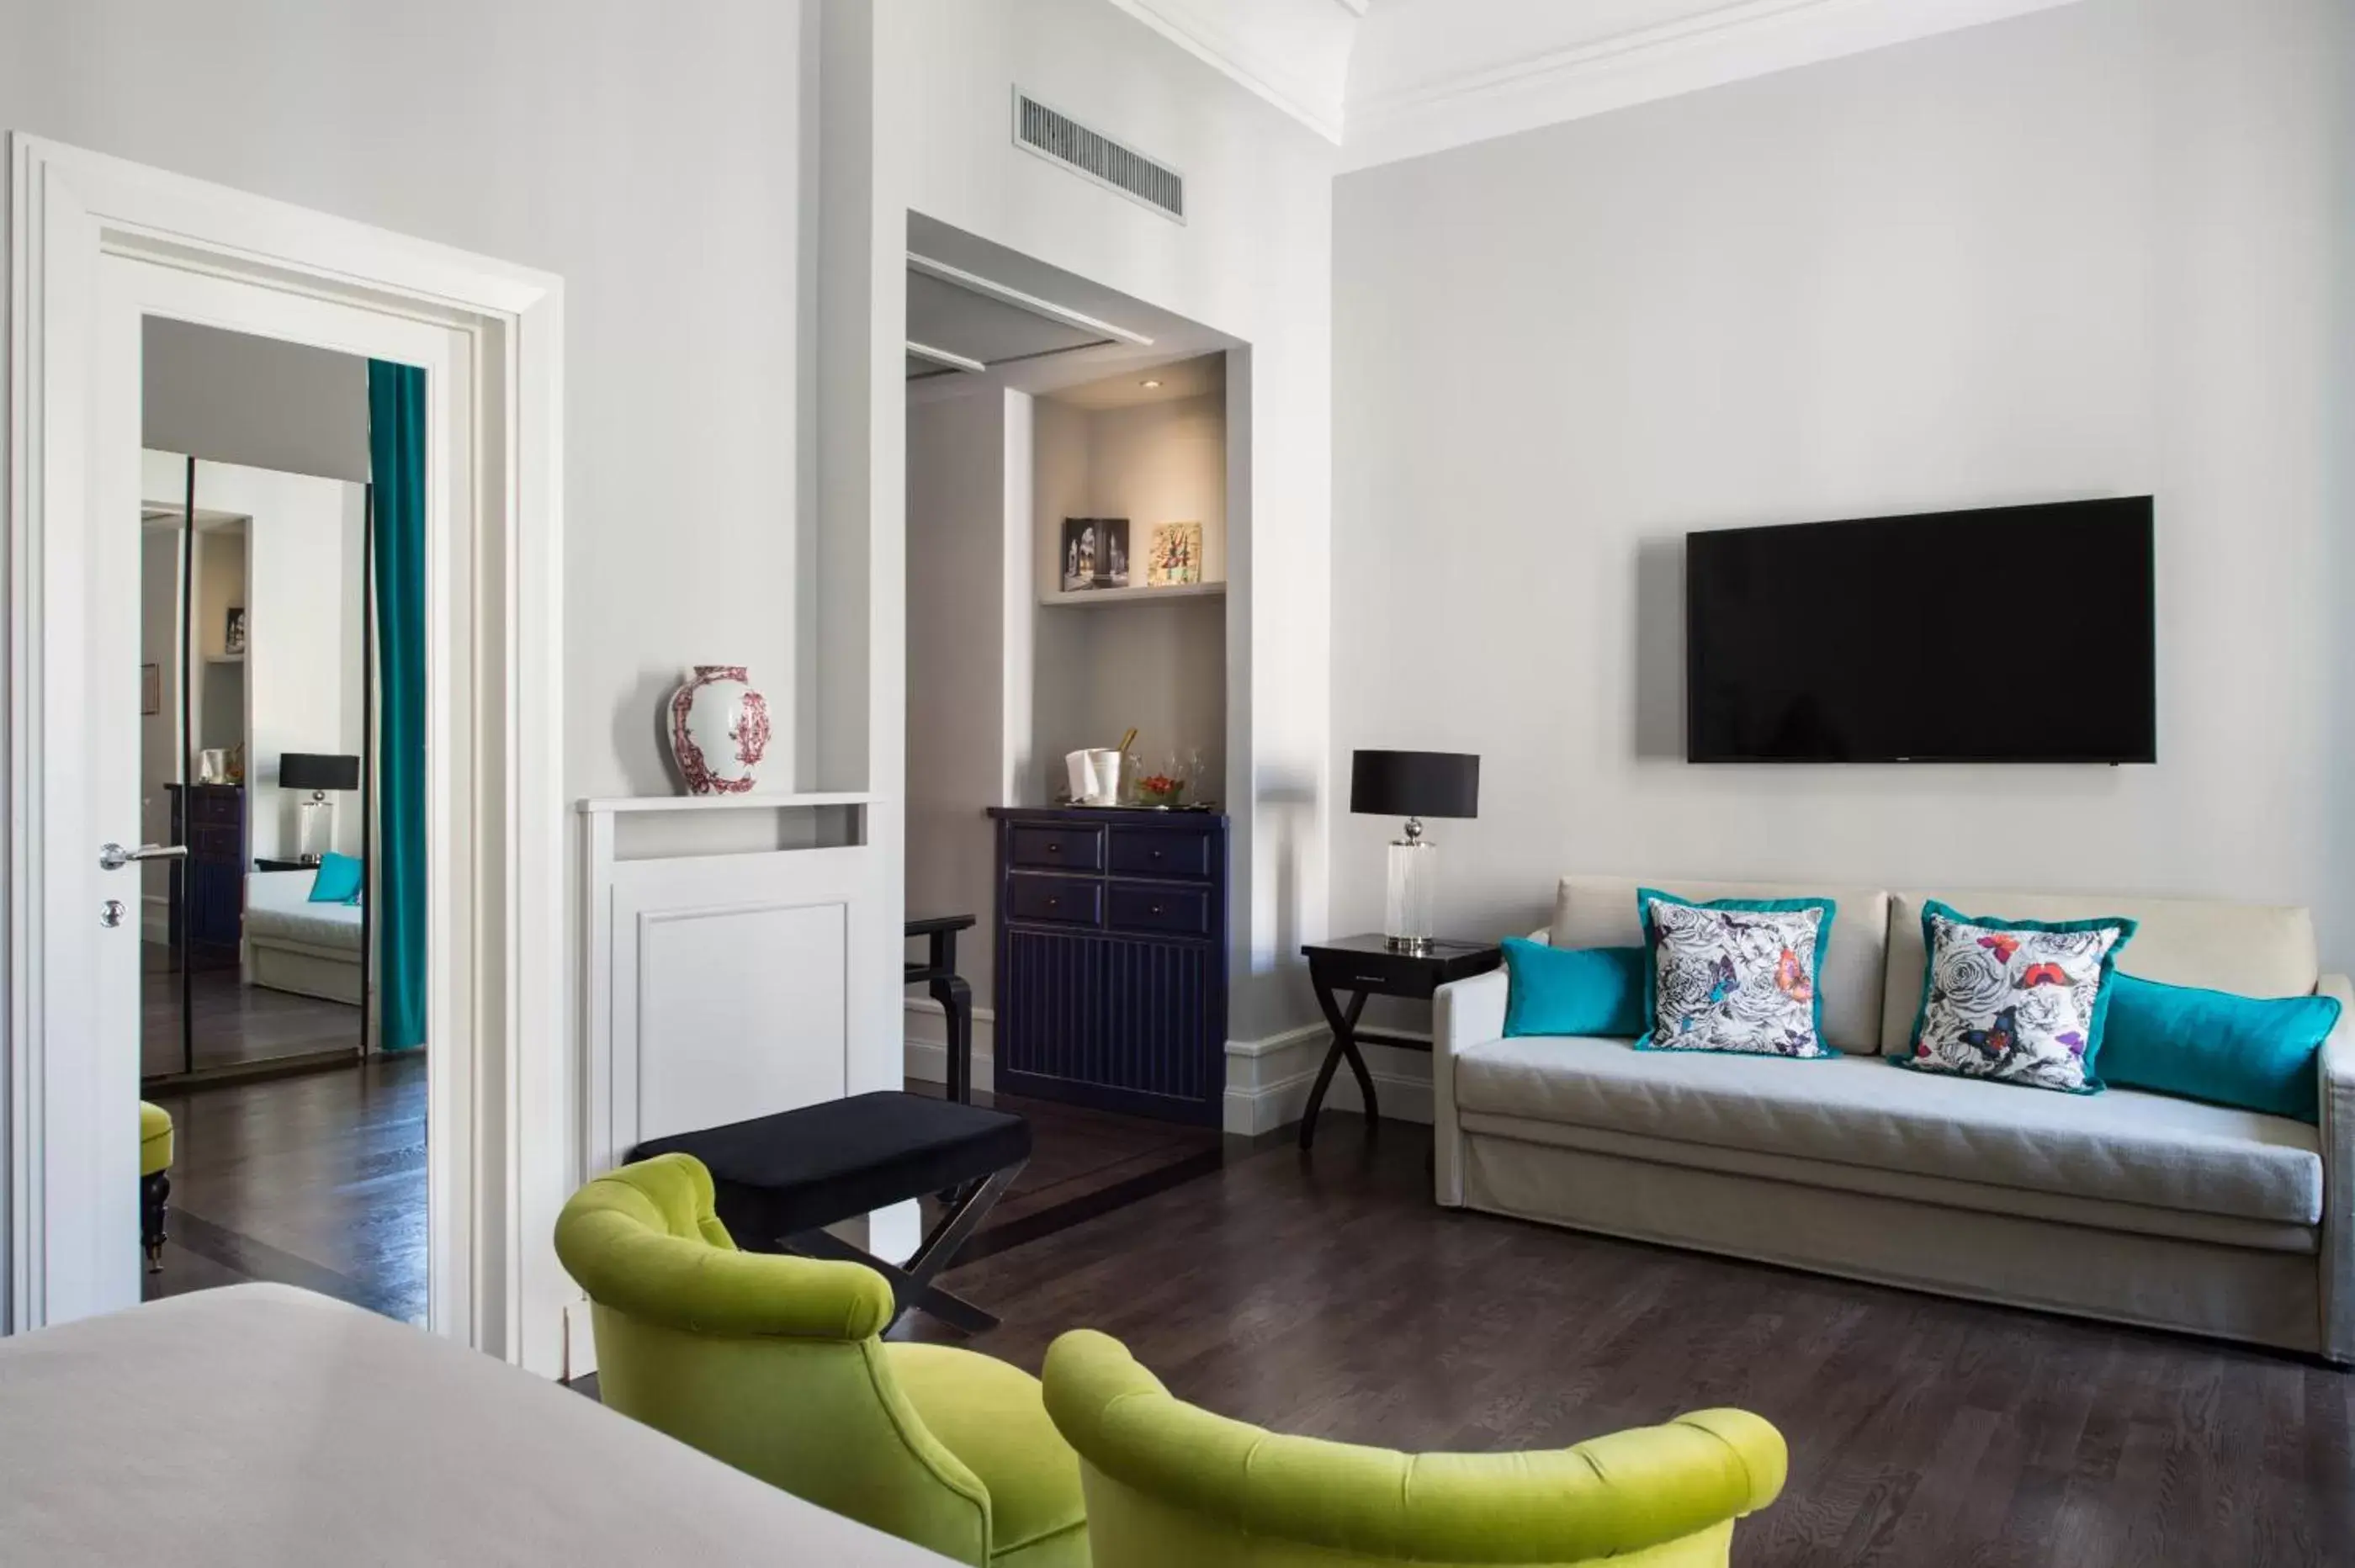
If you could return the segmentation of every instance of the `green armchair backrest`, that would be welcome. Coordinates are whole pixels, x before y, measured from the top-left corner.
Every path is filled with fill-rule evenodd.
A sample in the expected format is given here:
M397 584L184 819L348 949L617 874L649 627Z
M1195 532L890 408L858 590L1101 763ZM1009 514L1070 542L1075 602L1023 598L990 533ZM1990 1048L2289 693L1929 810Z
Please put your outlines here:
M808 1500L970 1564L987 1562L991 1537L991 1497L973 1471L933 1435L900 1391L879 1336L893 1316L892 1294L880 1276L859 1264L739 1252L714 1213L711 1177L698 1160L669 1154L592 1179L565 1205L555 1240L562 1264L591 1298L601 1399L611 1407Z
M1622 1432L1554 1452L1418 1456L1268 1433L1178 1402L1114 1339L1083 1329L1062 1335L1050 1349L1043 1375L1048 1413L1081 1457L1094 1568L1310 1568L1382 1564L1513 1564L1537 1568L1604 1562L1658 1568L1726 1564L1734 1519L1770 1504L1785 1483L1787 1454L1781 1435L1764 1419L1734 1409L1700 1412L1662 1426Z

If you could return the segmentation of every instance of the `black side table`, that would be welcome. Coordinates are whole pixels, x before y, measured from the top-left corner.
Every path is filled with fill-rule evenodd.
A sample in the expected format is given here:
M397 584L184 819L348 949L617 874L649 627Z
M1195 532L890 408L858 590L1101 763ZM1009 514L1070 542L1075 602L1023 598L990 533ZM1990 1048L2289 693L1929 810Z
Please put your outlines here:
M319 862L296 859L257 857L254 863L256 870L266 872L295 870L317 870Z
M1359 934L1304 946L1317 1002L1334 1035L1300 1123L1299 1146L1304 1151L1312 1146L1317 1115L1337 1065L1346 1057L1358 1083L1369 1126L1379 1125L1376 1093L1359 1046L1371 1043L1428 1052L1432 1042L1413 1037L1359 1030L1357 1026L1368 997L1374 994L1416 999L1430 999L1441 985L1496 969L1502 964L1501 947L1494 942L1434 941L1419 952L1395 951L1380 934ZM1345 1009L1335 998L1340 989L1354 992Z

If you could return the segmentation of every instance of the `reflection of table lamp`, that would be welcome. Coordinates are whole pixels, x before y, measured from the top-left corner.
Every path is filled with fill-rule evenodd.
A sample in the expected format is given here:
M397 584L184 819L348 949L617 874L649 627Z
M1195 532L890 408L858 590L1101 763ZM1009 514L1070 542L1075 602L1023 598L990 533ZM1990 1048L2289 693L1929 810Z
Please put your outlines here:
M1353 813L1405 817L1404 837L1390 844L1385 931L1391 947L1406 952L1426 952L1432 944L1436 879L1435 847L1423 837L1424 816L1469 818L1476 816L1479 758L1474 754L1360 750L1353 753L1350 809Z
M315 864L333 845L334 804L327 799L327 791L353 791L359 787L359 759L352 754L281 753L278 783L285 790L309 790L312 797L298 804L297 859Z

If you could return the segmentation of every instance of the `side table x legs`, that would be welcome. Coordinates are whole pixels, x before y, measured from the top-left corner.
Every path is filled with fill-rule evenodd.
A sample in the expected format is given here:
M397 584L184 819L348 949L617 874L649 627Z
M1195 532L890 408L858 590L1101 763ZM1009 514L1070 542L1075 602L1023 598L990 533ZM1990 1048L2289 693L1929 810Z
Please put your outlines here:
M1353 994L1346 1010L1337 1004L1332 988L1320 980L1314 987L1316 999L1334 1037L1315 1083L1300 1125L1298 1143L1303 1151L1312 1147L1317 1116L1337 1064L1346 1057L1357 1081L1369 1128L1379 1123L1379 1109L1373 1083L1356 1040L1356 1029L1369 994L1361 991Z

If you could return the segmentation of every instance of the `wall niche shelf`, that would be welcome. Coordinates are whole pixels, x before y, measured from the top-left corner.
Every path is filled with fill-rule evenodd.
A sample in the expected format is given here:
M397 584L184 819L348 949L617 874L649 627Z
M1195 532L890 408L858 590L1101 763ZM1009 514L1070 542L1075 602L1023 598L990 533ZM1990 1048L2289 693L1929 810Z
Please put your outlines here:
M1224 581L1156 587L1136 587L1041 594L1039 602L1041 607L1092 608L1144 602L1225 595L1227 585Z

